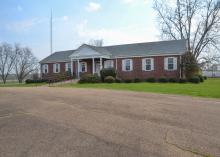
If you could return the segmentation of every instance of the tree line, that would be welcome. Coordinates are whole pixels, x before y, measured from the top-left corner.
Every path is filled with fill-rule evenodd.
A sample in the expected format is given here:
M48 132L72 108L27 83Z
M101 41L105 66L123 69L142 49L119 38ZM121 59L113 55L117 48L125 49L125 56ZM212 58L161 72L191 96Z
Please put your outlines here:
M7 82L7 79L10 74L15 74L17 79L19 83L22 83L27 76L33 73L34 73L38 72L39 68L38 60L33 54L31 49L27 47L22 47L18 44L14 44L14 45L7 43L0 43L0 78L4 84Z

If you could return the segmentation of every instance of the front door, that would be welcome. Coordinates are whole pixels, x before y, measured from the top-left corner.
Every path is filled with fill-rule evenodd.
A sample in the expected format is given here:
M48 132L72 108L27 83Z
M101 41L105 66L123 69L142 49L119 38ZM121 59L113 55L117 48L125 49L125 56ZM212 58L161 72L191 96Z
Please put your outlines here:
M100 62L96 62L95 65L95 73L101 74L100 73Z

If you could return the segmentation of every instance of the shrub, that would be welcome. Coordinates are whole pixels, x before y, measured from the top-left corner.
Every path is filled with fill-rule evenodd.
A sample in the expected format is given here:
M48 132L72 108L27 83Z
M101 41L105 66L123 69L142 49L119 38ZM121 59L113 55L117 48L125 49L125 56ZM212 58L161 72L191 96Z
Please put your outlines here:
M115 82L115 78L111 76L107 76L106 78L105 76L104 82L109 83L114 83Z
M204 82L204 77L201 75L195 75L199 77L200 81L200 82Z
M136 78L132 81L136 83L142 82L143 81L139 78Z
M181 78L177 81L180 83L186 83L188 81L184 78Z
M164 83L168 82L167 78L163 77L162 77L158 79L158 82Z
M146 82L153 82L151 83L156 82L156 79L154 77L150 77L146 79Z
M40 79L35 79L37 80L32 79L28 79L24 82L27 84L37 83L41 83L48 82L48 80Z
M100 81L100 77L96 74L86 74L82 75L79 81L79 83L99 83Z
M121 83L123 81L119 78L116 78L115 81L117 83Z
M132 83L132 80L131 79L127 79L123 81L126 83Z
M195 56L190 52L186 52L182 57L182 61L181 65L183 69L183 71L187 79L191 78L196 75L199 74L200 69L196 60Z
M204 80L207 80L207 76L203 76Z
M178 82L177 81L177 79L175 78L169 78L169 80L168 81L172 83Z
M190 77L189 82L194 83L200 83L200 78L197 76L195 76L191 78Z
M116 70L113 68L105 68L100 71L101 76L101 80L104 81L104 80L107 76L111 76L115 78L116 78Z

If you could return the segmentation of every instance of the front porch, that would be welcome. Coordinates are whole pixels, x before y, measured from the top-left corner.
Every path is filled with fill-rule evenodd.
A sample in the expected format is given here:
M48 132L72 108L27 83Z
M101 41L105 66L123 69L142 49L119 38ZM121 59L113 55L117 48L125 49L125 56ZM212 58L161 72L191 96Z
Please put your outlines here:
M103 69L105 60L107 60L111 58L111 54L105 51L103 53L103 49L102 52L100 49L102 49L101 47L99 48L84 44L80 47L70 56L71 62L71 73L76 75L77 78L80 78L80 74L83 73L93 74L98 73L96 74L100 75L100 70L102 70Z
M104 68L104 62L109 59L105 58L81 58L79 59L71 59L71 73L74 74L75 74L75 76L79 79L81 74L96 74L100 75L100 71Z

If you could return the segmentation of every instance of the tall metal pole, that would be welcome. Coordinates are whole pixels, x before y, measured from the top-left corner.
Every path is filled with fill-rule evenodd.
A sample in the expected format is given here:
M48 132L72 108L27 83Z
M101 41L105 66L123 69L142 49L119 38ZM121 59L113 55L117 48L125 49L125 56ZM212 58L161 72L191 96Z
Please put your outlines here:
M51 8L51 12L50 25L50 47L51 55L53 52L53 26L52 22L53 24L52 10Z

